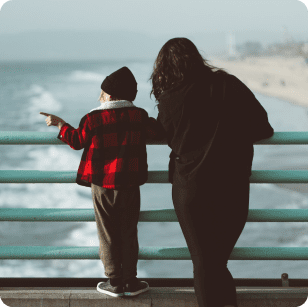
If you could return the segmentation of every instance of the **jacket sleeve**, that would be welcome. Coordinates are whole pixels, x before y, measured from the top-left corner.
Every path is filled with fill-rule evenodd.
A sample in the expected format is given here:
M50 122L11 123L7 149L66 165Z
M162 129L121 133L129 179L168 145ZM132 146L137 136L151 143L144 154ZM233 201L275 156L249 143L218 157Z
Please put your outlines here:
M76 129L66 122L62 127L57 137L59 139L69 145L71 148L75 150L79 150L85 147L86 143L89 141L90 137L90 132L89 123L87 119L87 115L86 115L81 119L78 130Z
M238 79L237 79L234 85L234 97L238 97L236 98L239 107L238 111L239 115L243 118L245 125L242 129L247 129L246 132L253 143L273 136L274 130L270 124L268 120L268 116L266 111L248 87Z

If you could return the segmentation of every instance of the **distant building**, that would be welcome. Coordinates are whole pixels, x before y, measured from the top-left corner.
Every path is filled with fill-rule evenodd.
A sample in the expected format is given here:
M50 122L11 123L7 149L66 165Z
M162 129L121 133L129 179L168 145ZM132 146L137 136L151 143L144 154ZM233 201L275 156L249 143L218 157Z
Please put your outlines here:
M268 45L264 52L265 56L275 56L277 55L285 57L300 57L298 56L308 57L308 45L305 44L307 43L301 42L296 42L288 31L288 30L284 25L283 30L283 35L282 42L280 43L276 43Z
M228 36L228 42L227 40L228 48L228 60L234 60L238 59L239 55L238 51L236 49L235 41L235 37L234 33L230 32Z
M238 45L237 48L241 55L241 58L252 57L257 57L262 55L263 53L263 48L261 42L249 41L241 45Z
M304 43L302 42L287 41L289 42L281 43L270 44L265 51L265 55L271 56L276 55L278 55L286 57L291 57L304 56L303 51Z
M308 41L304 42L296 42L293 38L288 31L286 27L283 27L283 31L284 31L282 39L280 43L274 43L270 44L265 47L262 46L261 42L257 41L247 41L242 44L238 45L235 44L235 36L233 32L229 32L227 38L228 49L227 58L229 60L234 60L243 59L251 57L271 56L294 57L303 57L308 65Z

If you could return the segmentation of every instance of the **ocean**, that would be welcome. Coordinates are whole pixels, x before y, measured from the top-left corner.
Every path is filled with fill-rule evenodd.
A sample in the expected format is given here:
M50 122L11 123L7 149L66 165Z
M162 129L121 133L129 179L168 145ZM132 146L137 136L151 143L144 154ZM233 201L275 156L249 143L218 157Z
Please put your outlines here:
M149 79L153 66L153 62L137 61L97 62L0 62L0 100L1 106L0 131L31 131L54 132L56 137L59 131L58 127L46 125L45 117L38 112L44 112L59 116L78 129L80 119L92 109L99 106L100 84L107 75L124 66L129 66L138 81L138 93L134 104L145 109L152 117L156 118L155 98L149 96L151 89ZM0 222L1 244L5 246L98 246L97 230L95 222ZM91 189L75 184L0 184L0 208L93 208ZM77 172L82 152L73 150L67 145L1 145L0 150L0 166L2 170L68 170ZM5 277L105 277L103 265L100 260L0 260L0 276ZM258 222L247 222L235 247L308 247L308 228L306 223ZM307 184L250 184L250 209L308 209ZM306 170L308 163L308 145L254 145L255 152L252 169L259 170L274 169L297 170ZM282 273L288 273L290 278L307 278L306 261L283 261L229 260L228 267L234 278L280 278ZM269 120L275 131L308 131L307 109L272 97L268 97L254 93L268 114ZM140 246L187 246L178 223L149 223L139 222L138 229ZM193 278L193 266L191 260L138 260L138 277L173 278ZM165 208L173 208L171 194L171 184L146 184L141 187L141 210ZM147 145L149 170L167 170L170 150L166 145Z

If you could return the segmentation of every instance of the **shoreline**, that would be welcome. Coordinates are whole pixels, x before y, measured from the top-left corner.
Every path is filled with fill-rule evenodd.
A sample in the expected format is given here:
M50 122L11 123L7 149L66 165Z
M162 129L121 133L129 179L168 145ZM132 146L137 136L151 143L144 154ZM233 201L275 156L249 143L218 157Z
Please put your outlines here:
M229 61L217 58L208 59L209 64L219 68L225 69L229 73L234 75L238 78L251 90L256 93L267 96L275 97L298 106L308 107L308 67L303 57L286 58L276 56L278 57L253 57L240 60Z

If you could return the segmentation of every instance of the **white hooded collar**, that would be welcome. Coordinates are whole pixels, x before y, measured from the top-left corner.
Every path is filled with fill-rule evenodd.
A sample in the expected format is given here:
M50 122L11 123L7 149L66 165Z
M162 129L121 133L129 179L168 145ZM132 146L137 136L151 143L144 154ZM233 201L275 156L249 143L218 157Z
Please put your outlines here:
M135 106L132 102L125 100L121 100L117 101L112 101L101 103L101 106L100 106L96 108L91 110L89 113L96 110L112 109L116 108L131 107L135 107Z

